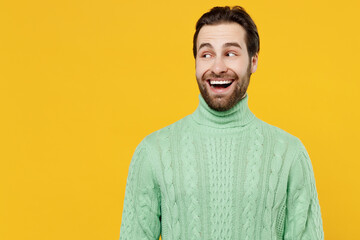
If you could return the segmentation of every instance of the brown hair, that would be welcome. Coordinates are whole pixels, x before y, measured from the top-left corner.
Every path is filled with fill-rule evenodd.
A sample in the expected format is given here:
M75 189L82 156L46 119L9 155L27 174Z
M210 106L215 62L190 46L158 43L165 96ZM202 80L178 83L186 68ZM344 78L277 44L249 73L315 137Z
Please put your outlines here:
M239 6L235 6L231 8L228 6L223 7L214 7L208 12L202 15L196 24L196 31L194 35L193 42L193 52L194 58L196 58L197 52L197 48L196 44L199 32L201 28L205 25L215 25L223 23L228 23L235 22L241 25L246 31L245 42L247 46L247 50L250 58L260 51L260 44L258 32L257 28L255 24L244 8Z

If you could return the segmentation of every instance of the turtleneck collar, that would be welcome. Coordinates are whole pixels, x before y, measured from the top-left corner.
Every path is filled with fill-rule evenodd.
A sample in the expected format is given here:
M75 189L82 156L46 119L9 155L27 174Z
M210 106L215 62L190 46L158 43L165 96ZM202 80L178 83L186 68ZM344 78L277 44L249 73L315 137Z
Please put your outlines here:
M234 106L230 109L226 111L217 111L209 107L205 101L201 94L199 94L199 105L195 111L192 115L194 120L199 124L208 126L216 128L227 128L242 127L246 125L252 121L256 117L250 110L248 106L248 93L246 93L244 97Z

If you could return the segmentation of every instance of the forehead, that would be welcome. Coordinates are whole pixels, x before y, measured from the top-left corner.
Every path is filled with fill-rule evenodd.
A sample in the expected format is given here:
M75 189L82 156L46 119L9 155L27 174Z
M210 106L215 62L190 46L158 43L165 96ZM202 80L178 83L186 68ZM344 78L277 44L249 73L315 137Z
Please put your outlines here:
M197 47L202 43L208 42L209 43L215 44L219 43L220 44L224 42L238 42L241 46L245 46L245 35L246 33L244 29L240 24L236 23L221 23L223 24L213 25L206 25L201 28L198 35L197 42Z

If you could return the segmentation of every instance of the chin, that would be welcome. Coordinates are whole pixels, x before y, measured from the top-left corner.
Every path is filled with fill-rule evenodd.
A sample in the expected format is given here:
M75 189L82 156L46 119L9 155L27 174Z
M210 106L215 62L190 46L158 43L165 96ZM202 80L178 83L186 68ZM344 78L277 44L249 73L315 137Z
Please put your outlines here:
M226 111L230 109L236 105L242 98L246 92L247 87L246 89L237 88L229 95L216 97L216 95L212 95L208 90L206 84L208 83L204 82L204 83L197 81L200 92L203 98L209 107L214 110L219 111Z
M205 101L211 109L218 111L226 111L232 108L238 101L235 96L232 95L227 98L225 97L217 98L219 97L212 97L207 94L209 93L202 94L202 95Z

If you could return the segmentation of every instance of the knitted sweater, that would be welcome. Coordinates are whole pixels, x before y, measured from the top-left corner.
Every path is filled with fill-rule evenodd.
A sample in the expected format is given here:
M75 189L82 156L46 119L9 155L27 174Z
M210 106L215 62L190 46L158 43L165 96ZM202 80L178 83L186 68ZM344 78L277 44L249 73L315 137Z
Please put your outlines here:
M248 108L248 94L231 109L223 112L216 111L210 108L199 93L199 104L195 112L168 126L152 133L144 138L137 147L131 161L126 186L123 212L120 233L120 240L159 239L160 233L163 240L210 240L238 240L242 239L253 240L303 239L314 240L323 239L322 220L311 161L305 147L298 138L257 118Z

